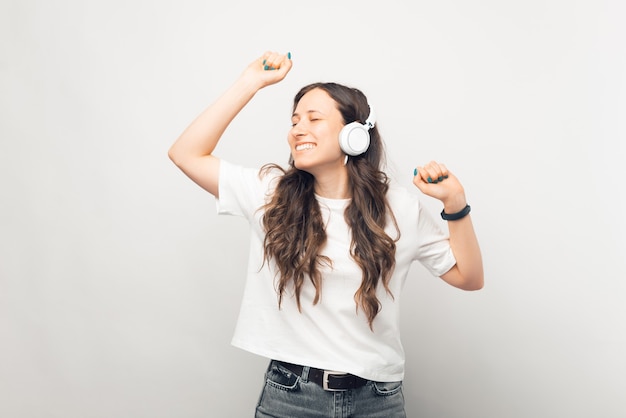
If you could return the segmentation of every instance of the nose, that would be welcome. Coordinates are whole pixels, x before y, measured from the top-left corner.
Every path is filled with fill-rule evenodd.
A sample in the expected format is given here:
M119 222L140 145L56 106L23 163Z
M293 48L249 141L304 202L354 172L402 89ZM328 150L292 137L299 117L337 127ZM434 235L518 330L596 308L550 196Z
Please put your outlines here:
M296 137L300 137L306 135L306 128L303 123L303 121L299 121L292 126L291 133Z

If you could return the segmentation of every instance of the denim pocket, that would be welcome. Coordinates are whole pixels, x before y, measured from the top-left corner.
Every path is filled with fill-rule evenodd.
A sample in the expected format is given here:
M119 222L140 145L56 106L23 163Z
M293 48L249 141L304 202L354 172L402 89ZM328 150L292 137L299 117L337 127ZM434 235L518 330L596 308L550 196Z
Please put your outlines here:
M298 384L300 380L300 376L297 375L285 368L273 362L269 368L266 374L266 380L267 384L281 390L290 391L294 391L298 389Z
M373 389L376 395L381 396L390 396L401 392L402 388L402 380L397 382L373 382Z

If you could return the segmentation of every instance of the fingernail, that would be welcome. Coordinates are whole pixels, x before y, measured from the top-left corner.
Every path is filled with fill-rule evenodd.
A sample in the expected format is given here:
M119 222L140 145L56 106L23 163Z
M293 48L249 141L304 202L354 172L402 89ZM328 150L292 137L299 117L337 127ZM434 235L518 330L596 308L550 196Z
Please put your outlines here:
M444 179L446 179L450 176L446 175L442 177L444 177Z
M262 64L265 65L266 63L266 59L264 59Z
M428 177L427 180L428 183L432 183L433 182L431 177Z
M444 177L443 176L439 176L441 177L438 177L438 181L443 181Z
M291 52L288 52L287 57L289 59L291 59Z
M265 65L264 68L264 70L268 70L269 68L269 66Z
M418 172L417 168L415 168L413 173L415 177L416 175L417 177Z

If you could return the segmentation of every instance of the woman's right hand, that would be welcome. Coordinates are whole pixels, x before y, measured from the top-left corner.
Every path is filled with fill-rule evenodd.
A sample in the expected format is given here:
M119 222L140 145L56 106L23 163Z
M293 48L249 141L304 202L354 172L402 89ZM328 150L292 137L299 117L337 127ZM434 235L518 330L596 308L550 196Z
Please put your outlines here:
M259 89L279 82L283 80L292 67L292 62L290 53L284 55L276 52L268 51L254 61L247 67L242 76L257 84Z

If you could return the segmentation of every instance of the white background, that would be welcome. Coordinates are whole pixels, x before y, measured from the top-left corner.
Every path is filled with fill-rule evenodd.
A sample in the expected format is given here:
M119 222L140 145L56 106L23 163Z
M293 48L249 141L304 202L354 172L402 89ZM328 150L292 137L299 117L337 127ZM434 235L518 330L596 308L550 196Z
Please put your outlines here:
M363 89L377 111L379 125L387 146L391 175L409 187L414 167L433 159L443 161L463 180L484 255L486 287L472 294L451 288L416 264L403 294L403 324L407 363L405 394L410 418L626 417L626 297L625 226L626 6L620 0L438 1L167 1L2 0L0 12L0 416L8 418L89 418L250 417L260 391L266 360L229 346L239 306L247 257L247 226L242 219L215 216L214 199L186 178L167 158L167 149L189 122L236 79L245 66L267 49L293 53L294 68L285 81L258 94L228 130L216 152L223 158L249 165L288 161L286 138L293 94L303 85L315 81L337 81ZM423 198L434 214L440 210L439 203Z

